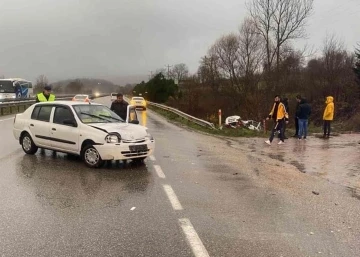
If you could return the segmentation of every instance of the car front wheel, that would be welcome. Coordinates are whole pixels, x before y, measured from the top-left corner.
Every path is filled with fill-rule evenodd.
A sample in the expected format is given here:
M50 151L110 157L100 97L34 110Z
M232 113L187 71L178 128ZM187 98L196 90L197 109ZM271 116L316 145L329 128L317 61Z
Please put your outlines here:
M82 152L82 154L81 156L87 166L92 168L96 168L101 167L104 163L104 162L101 158L99 153L93 145L89 145L85 146Z
M21 139L21 144L23 149L26 154L30 154L32 155L36 153L38 149L38 148L34 143L31 137L28 133L24 133Z

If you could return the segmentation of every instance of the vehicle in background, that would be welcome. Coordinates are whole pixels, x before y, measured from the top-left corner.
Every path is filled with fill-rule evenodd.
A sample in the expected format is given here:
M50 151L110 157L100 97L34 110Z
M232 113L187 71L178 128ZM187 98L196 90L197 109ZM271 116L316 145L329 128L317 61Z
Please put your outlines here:
M146 110L146 102L144 98L142 97L132 97L130 101L130 105L132 105L136 107L137 108L143 108L141 109Z
M0 79L0 99L6 99L25 98L29 98L34 96L33 93L33 87L32 82L23 79L17 78L11 78L7 79Z
M39 148L47 149L81 156L86 165L93 168L101 167L106 160L125 160L142 161L154 151L155 145L155 140L148 132L147 128L140 125L137 116L136 111L134 106L128 105L126 120L124 120L112 111L106 106L96 103L90 104L81 102L65 101L58 101L54 102L41 102L32 105L22 113L15 116L13 127L13 135L22 147L25 153L32 155L36 153Z
M111 95L111 101L113 101L117 99L117 94L119 93L113 93L115 92L111 93L110 97Z
M72 101L87 102L91 102L90 97L89 99L89 95L82 94L78 94L73 97Z

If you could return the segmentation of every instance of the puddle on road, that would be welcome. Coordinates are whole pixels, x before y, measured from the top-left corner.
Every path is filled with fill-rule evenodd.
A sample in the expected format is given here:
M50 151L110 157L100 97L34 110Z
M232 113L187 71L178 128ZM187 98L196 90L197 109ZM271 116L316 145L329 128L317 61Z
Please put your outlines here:
M360 199L360 144L357 143L360 141L360 135L356 134L348 134L324 139L313 137L309 137L307 141L300 141L294 138L286 140L286 144L279 146L275 144L270 146L265 146L262 139L258 139L254 150L254 144L250 144L246 147L249 152L257 151L259 155L266 157L295 166L300 172L321 177L330 181L353 189L352 193L354 197Z

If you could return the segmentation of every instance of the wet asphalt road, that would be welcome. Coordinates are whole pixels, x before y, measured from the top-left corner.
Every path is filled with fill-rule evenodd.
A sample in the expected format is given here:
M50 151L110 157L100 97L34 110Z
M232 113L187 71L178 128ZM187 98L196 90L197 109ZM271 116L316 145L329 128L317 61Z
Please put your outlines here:
M228 139L209 137L172 124L150 111L138 112L139 117L156 139L156 149L154 155L143 164L123 163L114 163L98 170L88 169L78 158L50 151L39 152L34 156L26 156L12 135L12 117L0 117L1 144L0 151L0 256L292 256L360 256L360 202L357 196L359 188L359 152L355 135L348 138L344 135L326 143L310 136L308 142L299 142L289 139L286 145L266 147L261 139ZM103 98L96 101L110 105L109 98Z

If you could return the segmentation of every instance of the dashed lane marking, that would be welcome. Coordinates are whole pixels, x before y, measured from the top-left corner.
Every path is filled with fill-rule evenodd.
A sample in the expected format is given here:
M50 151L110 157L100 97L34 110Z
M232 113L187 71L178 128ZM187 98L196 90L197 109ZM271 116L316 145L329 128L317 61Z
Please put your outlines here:
M196 231L192 225L189 219L185 218L183 218L178 220L182 229L190 246L195 257L210 257L208 252L202 242Z
M170 185L163 185L164 190L167 195L174 210L183 210L183 208L174 191Z

